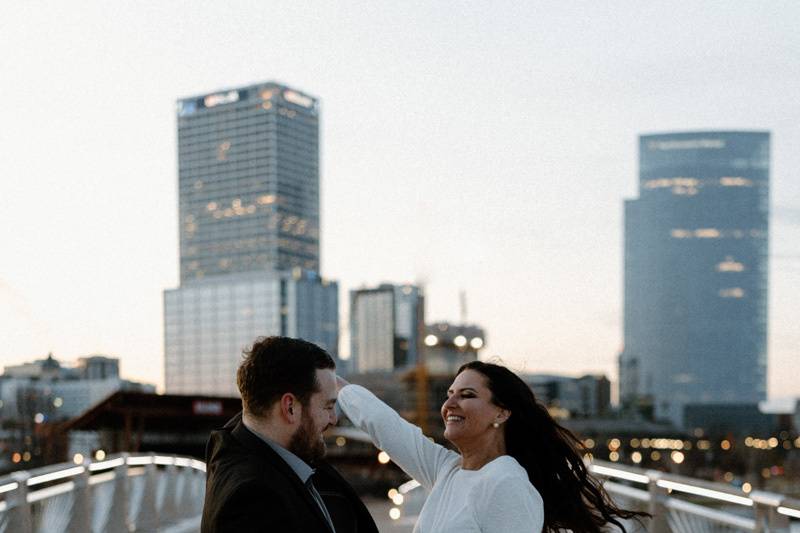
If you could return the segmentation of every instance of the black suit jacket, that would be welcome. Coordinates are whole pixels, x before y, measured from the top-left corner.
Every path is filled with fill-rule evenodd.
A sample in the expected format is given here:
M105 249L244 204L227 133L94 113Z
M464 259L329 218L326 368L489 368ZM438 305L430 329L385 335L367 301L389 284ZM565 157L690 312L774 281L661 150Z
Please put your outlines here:
M207 479L201 529L202 533L332 533L327 521L318 505L294 471L272 448L251 432L241 423L241 413L227 423L223 429L212 432L206 449ZM378 533L377 528L368 511L350 486L333 467L323 461L317 466L313 481L324 502L338 533Z

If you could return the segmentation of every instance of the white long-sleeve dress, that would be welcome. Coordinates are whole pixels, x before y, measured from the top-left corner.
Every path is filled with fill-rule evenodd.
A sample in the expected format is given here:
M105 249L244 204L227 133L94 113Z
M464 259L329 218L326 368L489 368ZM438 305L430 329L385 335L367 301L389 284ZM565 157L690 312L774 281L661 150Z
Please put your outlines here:
M460 455L433 442L424 436L419 428L407 422L391 408L366 389L357 385L347 385L339 392L338 401L345 414L355 425L368 433L377 447L389 454L392 460L430 492L414 529L414 533L542 533L544 510L541 496L530 482L524 469L511 455L500 456L477 470L462 470Z

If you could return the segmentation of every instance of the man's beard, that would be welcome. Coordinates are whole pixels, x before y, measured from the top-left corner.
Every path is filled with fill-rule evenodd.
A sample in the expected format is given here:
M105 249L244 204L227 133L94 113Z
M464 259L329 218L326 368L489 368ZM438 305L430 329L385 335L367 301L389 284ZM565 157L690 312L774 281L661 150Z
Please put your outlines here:
M301 424L290 440L288 447L289 450L309 464L313 464L324 457L326 453L326 447L322 436L316 432L312 418L304 411L301 416Z

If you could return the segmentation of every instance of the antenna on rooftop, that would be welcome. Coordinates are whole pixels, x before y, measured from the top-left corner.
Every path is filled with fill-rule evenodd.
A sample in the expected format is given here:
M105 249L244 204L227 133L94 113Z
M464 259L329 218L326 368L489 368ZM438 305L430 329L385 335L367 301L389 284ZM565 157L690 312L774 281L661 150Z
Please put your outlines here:
M467 321L467 311L466 292L462 289L459 293L460 313L460 321L461 325L466 325Z

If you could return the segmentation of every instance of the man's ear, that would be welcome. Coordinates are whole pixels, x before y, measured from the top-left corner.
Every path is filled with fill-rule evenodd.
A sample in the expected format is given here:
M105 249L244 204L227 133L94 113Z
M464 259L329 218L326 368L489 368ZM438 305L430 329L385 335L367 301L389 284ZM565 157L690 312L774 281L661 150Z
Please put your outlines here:
M290 393L285 393L280 399L280 412L283 419L288 423L293 424L301 419L302 407L297 397Z

